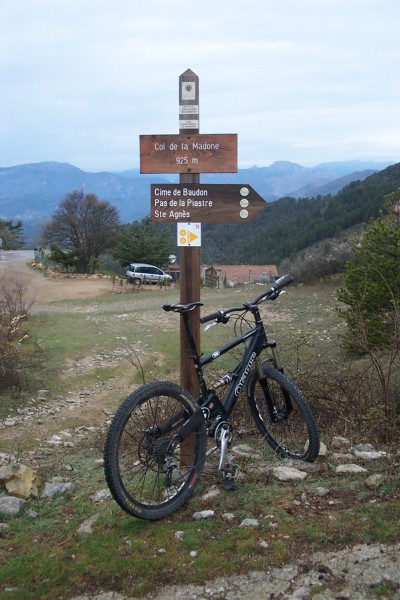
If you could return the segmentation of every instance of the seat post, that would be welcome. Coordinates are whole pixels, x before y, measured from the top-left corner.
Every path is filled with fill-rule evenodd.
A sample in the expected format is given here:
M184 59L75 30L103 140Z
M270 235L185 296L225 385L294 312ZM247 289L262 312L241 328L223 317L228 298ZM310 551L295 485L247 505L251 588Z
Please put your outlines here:
M195 311L186 311L182 313L184 325L184 330L186 335L186 339L189 345L190 352L191 356L190 357L197 370L200 365L200 352L197 347L192 328L189 319L189 314Z

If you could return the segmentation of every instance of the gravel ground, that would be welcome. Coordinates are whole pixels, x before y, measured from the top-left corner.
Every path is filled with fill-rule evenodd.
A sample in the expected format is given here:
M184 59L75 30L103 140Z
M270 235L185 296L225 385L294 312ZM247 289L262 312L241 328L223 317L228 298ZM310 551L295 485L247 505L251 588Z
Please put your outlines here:
M303 559L283 567L264 572L251 573L246 576L236 576L215 581L205 586L170 587L163 590L157 595L149 596L153 600L168 600L175 598L182 600L217 599L221 600L292 599L307 600L313 598L320 600L357 600L383 598L400 600L400 544L393 546L386 546L380 545L361 545L334 553L317 553L307 559Z
M354 600L381 599L400 600L400 544L388 546L380 544L365 544L335 552L325 553L321 552L282 567L262 572L257 572L225 578L221 578L202 586L191 585L166 587L157 593L146 596L146 600L230 600ZM69 600L134 600L114 592L101 592L95 595L76 596Z

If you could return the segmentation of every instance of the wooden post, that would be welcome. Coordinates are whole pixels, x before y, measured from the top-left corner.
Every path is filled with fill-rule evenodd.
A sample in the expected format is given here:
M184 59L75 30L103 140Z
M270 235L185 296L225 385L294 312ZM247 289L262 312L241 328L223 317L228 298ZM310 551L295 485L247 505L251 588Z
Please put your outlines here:
M199 78L189 69L179 77L179 134L190 134L199 133ZM186 303L200 300L200 247L182 247L180 253L180 303ZM195 396L199 394L198 382L192 360L189 345L181 322L180 337L180 381L182 386ZM189 313L189 321L193 334L198 349L200 345L200 312L198 308ZM200 175L196 173L185 173L180 175L180 183L200 183Z

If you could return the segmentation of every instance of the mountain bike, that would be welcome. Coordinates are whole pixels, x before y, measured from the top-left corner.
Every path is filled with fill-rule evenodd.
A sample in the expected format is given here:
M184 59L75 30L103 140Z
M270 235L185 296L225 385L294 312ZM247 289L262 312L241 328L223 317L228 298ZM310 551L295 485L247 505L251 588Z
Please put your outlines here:
M276 299L294 279L289 275L284 275L254 300L226 310L219 310L201 318L200 322L209 326L228 323L234 317L236 323L234 339L203 356L196 347L188 316L189 312L203 305L200 301L162 305L164 310L179 313L183 321L201 394L196 398L175 382L157 381L143 385L127 397L114 415L105 441L104 462L106 481L114 498L121 508L131 515L142 519L155 520L167 517L183 506L193 493L199 481L208 453L219 451L218 471L224 488L235 490L238 466L229 462L228 449L234 432L231 415L241 393L245 392L251 417L263 439L278 457L313 462L319 453L319 432L311 410L299 389L285 374L281 366L275 341L268 339L258 306L263 302ZM210 384L206 379L204 368L237 347L242 348L241 357L237 365ZM215 445L207 451L209 437ZM224 402L218 396L225 387Z

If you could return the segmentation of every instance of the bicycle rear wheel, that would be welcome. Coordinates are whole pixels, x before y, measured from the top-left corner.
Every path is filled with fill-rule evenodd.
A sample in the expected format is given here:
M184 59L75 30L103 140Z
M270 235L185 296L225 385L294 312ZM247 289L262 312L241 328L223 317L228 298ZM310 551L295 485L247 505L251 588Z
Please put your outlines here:
M105 444L104 455L104 465L106 480L112 495L121 508L128 513L141 519L154 520L164 518L179 509L192 494L200 478L206 455L206 431L203 425L172 451L170 445L171 439L179 431L183 424L199 407L188 392L174 383L159 381L143 386L127 397L116 413L109 429Z
M284 374L265 362L263 368L266 378L260 381L255 370L250 378L247 388L247 399L251 415L257 427L267 444L273 449L277 456L290 458L312 462L319 455L319 432L310 408L296 385Z

